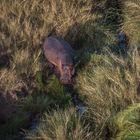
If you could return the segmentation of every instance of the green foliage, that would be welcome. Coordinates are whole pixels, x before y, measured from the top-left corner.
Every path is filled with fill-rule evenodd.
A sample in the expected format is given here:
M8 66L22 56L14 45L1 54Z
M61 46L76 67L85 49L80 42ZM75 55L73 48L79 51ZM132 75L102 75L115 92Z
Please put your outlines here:
M27 97L24 101L24 108L25 110L34 114L38 113L42 113L51 109L58 107L58 106L64 108L69 105L71 101L70 102L70 97L66 94L60 94L62 93L55 94L51 93L47 94L43 93L32 93L31 95Z
M119 112L115 118L114 117L115 129L117 129L117 134L114 139L117 140L139 140L140 138L140 116L139 118L140 112L140 104L138 103L136 104L134 104L128 107L128 109L126 109L123 111Z
M15 136L21 128L25 128L29 123L30 115L41 114L46 114L40 120L41 122L35 132L31 132L27 133L27 139L66 140L94 140L112 139L121 140L135 140L140 139L140 134L139 125L140 121L139 116L139 99L140 71L140 57L139 53L140 33L140 0L127 0L123 1L113 0L46 0L32 0L28 1L22 0L4 0L0 2L0 9L2 13L0 16L0 60L3 55L8 56L10 62L9 67L0 70L0 92L5 94L10 93L22 92L23 88L27 90L28 94L25 98L22 98L19 102L21 109L15 114L4 124L0 128L0 139L19 139ZM54 35L62 37L69 42L76 51L76 82L74 86L79 95L80 99L87 105L87 110L82 119L80 120L76 118L75 111L72 107L71 99L64 85L61 85L55 75L49 75L49 70L45 68L46 59L43 56L41 48L44 38L49 35ZM124 31L129 39L128 44L130 50L127 57L117 56L118 47L117 32L120 30ZM108 48L114 52L108 51Z
M48 79L47 78L48 77L48 71L44 73L42 71L39 71L36 73L36 82L37 82L37 87L40 92L45 92L47 90L47 86L46 85L47 82L46 82ZM45 80L46 80L46 81Z
M82 125L79 119L78 120L75 114L75 110L72 108L70 108L65 110L57 109L57 110L44 115L44 116L41 120L41 122L36 131L32 133L27 133L27 135L26 139L31 140L36 139L53 140L55 139L60 140L83 140L91 140L92 132L91 134L88 130L88 126L84 125L86 126Z
M12 116L5 124L0 126L0 131L1 129L0 134L0 138L5 140L9 139L14 140L17 136L14 134L18 133L21 128L29 126L28 125L30 120L29 119L29 115L28 113L23 111L24 110L19 110L21 111L16 114L12 115Z
M86 68L81 70L78 75L77 78L75 87L81 95L86 96L85 101L88 107L88 111L85 118L89 124L91 128L91 130L95 133L95 137L103 139L106 135L107 131L108 123L110 123L112 117L114 116L120 111L124 109L129 105L131 104L139 101L139 99L137 95L137 91L138 85L137 83L140 75L139 70L139 61L140 57L138 53L134 53L129 56L128 58L124 59L116 56L109 52L105 52L107 53L104 55L91 55L91 59L90 60L86 66ZM131 68L130 65L129 63L131 59ZM113 123L112 125L111 129L112 127L113 129Z

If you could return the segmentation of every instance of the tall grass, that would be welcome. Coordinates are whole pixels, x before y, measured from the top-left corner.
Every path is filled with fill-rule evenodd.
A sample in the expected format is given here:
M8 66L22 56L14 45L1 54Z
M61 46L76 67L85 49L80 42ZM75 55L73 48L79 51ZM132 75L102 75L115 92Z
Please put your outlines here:
M140 104L138 103L136 104L134 104L130 106L122 112L118 113L116 117L114 119L115 129L117 129L118 133L115 138L115 140L138 140L140 137L139 121L140 117L139 119L139 114Z
M4 93L5 97L9 93L14 95L18 92L24 92L24 88L29 95L23 100L19 100L20 106L25 106L22 108L20 108L19 112L29 112L32 114L41 113L57 106L64 108L69 104L71 104L70 97L66 95L66 91L64 87L60 85L54 76L49 77L48 70L46 67L46 60L43 55L42 50L42 45L45 38L49 35L57 35L70 41L73 45L77 37L81 40L86 36L83 36L86 31L87 37L92 38L92 33L89 28L93 23L96 16L90 13L92 6L91 1L81 0L70 0L72 1L64 0L33 0L29 1L23 0L8 0L4 0L0 2L0 10L2 13L0 16L0 58L3 56L7 56L7 61L10 61L9 67L4 69L0 65L0 92ZM21 121L21 124L19 119L12 118L6 122L4 128L8 127L9 122L11 124L8 130L3 132L0 137L7 139L13 134L14 135L20 128L26 126ZM26 118L26 113L22 116L16 116L22 119ZM12 129L12 125L14 127L14 131L7 131ZM29 120L25 120L25 124ZM87 43L90 40L88 38Z
M140 1L138 0L126 0L124 3L123 16L124 14L124 22L122 28L127 35L129 39L129 43L132 48L133 48L137 45L139 44L140 40L140 14L139 16L140 10Z
M63 110L63 111L59 109L60 110L55 111L52 113L45 114L39 126L36 131L28 134L28 132L26 138L29 140L37 139L52 140L56 139L57 140L83 140L91 140L92 138L92 133L88 131L88 126L84 126L84 122L83 125L82 125L79 119L78 120L75 114L75 110L72 108L67 109L69 110Z
M48 36L49 34L64 37L74 42L77 37L81 35L81 41L85 31L89 35L87 36L91 38L89 27L85 25L89 21L88 25L91 25L96 17L90 13L92 6L91 0L87 1L83 0L79 1L75 1L73 0L69 1L65 0L42 0L36 1L38 0L27 1L21 0L17 1L15 0L9 1L3 0L0 4L0 10L3 12L0 16L0 45L1 49L0 56L7 55L10 60L10 66L16 73L20 77L23 73L28 79L30 76L34 77L38 71L42 71L42 65L46 64L46 60L42 58L42 46L44 38ZM70 34L67 38L67 34Z
M79 73L77 77L77 85L75 86L79 92L81 94L85 96L85 100L84 100L88 107L88 112L86 118L89 123L90 123L91 129L94 133L96 138L101 138L101 139L105 138L109 130L107 130L108 124L113 116L115 116L118 112L123 110L129 105L139 102L138 87L140 83L140 61L139 63L140 57L136 49L132 54L131 54L125 59L118 57L107 51L106 55L99 56L95 54L93 54L90 61L87 65L85 69L84 69L80 72Z
M17 114L7 121L5 125L1 127L3 131L0 135L4 139L14 139L15 133L19 132L19 129L28 125L29 117L26 115L29 113L34 114L43 113L44 117L39 119L41 122L35 132L27 132L27 139L44 139L51 140L55 139L60 140L66 139L71 140L91 140L95 139L99 140L110 139L123 139L123 137L131 139L134 135L130 131L136 130L134 134L139 135L139 118L134 122L129 120L129 115L133 118L139 113L132 113L140 107L135 103L139 102L140 72L140 57L139 53L140 33L139 13L140 5L139 0L125 0L121 9L115 7L118 1L103 0L99 1L93 0L23 0L4 0L0 2L0 11L3 11L0 15L0 57L5 56L10 63L8 67L4 68L0 66L0 92L5 94L10 93L22 92L23 88L27 90L28 94L26 98L19 100L19 106L21 107L18 114ZM43 55L42 48L43 40L49 35L55 35L63 38L71 44L73 48L77 50L77 55L76 57L80 63L76 69L77 73L75 88L78 92L80 97L87 106L87 110L81 120L77 119L75 115L75 111L71 105L71 100L64 86L60 84L54 75L50 76L46 60ZM127 57L116 56L105 48L110 48L117 47L116 30L123 30L129 38L129 47L132 48ZM120 15L123 17L122 23L116 21ZM125 110L129 105L133 107L131 109ZM126 130L126 126L130 126L129 129ZM124 122L119 123L122 119ZM11 132L12 127L14 127L13 131ZM124 114L128 111L128 115ZM127 121L124 120L124 116Z
M11 92L15 91L19 89L23 86L24 86L24 85L23 81L18 78L16 74L16 71L12 69L8 70L6 69L4 69L0 71L0 90L5 93L10 92Z

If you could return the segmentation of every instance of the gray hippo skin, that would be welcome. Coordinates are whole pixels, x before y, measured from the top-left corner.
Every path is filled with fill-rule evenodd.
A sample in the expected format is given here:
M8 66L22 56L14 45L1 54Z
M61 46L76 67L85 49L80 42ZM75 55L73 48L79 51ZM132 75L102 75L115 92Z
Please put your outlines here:
M60 38L54 37L47 37L45 41L43 47L45 56L50 63L54 65L57 70L58 72L59 70L60 78L60 82L63 84L71 84L72 82L72 76L73 76L75 71L73 59L74 55L74 52L70 45L64 40Z

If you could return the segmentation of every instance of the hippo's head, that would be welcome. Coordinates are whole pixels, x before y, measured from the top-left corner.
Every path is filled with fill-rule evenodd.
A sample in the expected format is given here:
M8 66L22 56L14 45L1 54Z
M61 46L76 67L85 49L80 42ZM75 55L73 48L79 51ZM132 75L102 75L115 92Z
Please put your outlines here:
M61 83L66 84L72 84L72 76L74 75L75 71L75 69L73 65L63 64L62 65L62 69L61 73L60 78Z

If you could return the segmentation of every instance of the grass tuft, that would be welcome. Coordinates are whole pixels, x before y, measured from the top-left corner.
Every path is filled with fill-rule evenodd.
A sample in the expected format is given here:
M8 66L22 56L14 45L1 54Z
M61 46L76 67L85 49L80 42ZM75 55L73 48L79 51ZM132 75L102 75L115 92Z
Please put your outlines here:
M36 131L32 133L27 133L27 135L26 139L30 140L37 139L51 140L55 139L60 140L79 140L83 139L86 140L90 140L92 135L88 130L88 126L83 126L79 119L78 120L75 114L75 110L72 108L68 108L70 109L64 110L57 109L57 110L47 114L48 113L46 113L41 121L41 122Z

